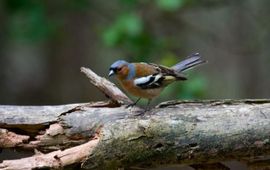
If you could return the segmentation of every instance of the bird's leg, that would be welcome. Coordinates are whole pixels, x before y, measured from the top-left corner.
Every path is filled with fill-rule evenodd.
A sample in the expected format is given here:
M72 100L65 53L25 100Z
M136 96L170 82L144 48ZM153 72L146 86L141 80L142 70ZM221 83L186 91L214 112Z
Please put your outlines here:
M138 98L135 102L126 106L126 108L132 107L136 105L140 100L142 98Z
M142 98L138 98L133 104L133 106L137 104L140 100Z
M149 106L152 100L153 99L148 99L147 106Z
M147 106L145 110L148 111L150 110L150 104L152 100L153 99L148 99Z

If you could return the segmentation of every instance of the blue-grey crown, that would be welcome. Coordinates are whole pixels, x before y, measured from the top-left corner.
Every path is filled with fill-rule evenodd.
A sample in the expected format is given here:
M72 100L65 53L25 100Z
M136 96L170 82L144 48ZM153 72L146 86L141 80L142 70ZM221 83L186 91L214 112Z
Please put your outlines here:
M114 69L119 67L123 65L128 65L129 63L123 60L119 60L115 62L110 66L110 69Z

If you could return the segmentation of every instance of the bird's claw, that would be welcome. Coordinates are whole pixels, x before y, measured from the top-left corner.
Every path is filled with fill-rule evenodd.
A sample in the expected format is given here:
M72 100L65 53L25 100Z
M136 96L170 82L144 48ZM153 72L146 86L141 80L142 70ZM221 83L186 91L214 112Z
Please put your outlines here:
M132 107L133 107L137 104L134 103L132 103L125 106L126 109Z

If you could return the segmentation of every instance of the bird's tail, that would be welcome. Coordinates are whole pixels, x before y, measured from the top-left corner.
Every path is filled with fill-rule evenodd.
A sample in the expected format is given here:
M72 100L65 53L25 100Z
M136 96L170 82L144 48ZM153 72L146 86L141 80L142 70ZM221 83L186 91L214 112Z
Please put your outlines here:
M189 57L175 65L171 67L171 68L177 72L182 72L195 67L196 66L200 65L207 62L207 61L202 59L199 53L194 53L189 56Z

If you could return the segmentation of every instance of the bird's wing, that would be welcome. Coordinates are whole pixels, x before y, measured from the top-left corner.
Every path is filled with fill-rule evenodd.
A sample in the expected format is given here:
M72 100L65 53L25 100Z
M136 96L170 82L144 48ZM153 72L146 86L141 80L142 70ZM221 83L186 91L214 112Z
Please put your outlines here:
M134 84L139 87L143 89L148 89L155 88L164 87L172 82L176 80L186 80L186 77L183 75L176 72L172 69L169 68L165 66L158 65L151 63L150 64L144 65L138 65L137 68L140 67L141 67L139 74L137 74L135 79L134 80ZM145 64L147 63L143 63L141 64Z
M143 77L138 78L134 79L134 84L139 87L144 89L155 88L161 87L163 83L163 80L166 78L161 74L157 74L159 73L155 74L154 74Z
M187 80L186 76L183 74L179 72L177 72L173 69L162 65L158 65L153 63L148 64L151 65L159 69L160 70L159 72L163 74L165 76L172 76L176 78L176 80Z

